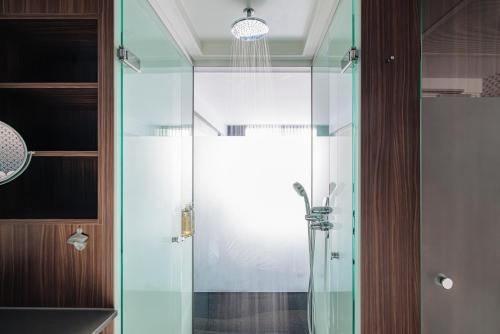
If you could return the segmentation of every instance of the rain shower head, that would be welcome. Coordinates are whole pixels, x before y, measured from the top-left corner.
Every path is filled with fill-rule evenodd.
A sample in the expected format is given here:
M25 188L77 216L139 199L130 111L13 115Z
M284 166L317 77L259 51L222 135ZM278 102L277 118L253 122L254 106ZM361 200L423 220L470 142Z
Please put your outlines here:
M308 197L306 192L304 188L299 182L295 182L293 185L294 190L296 191L298 195L304 198L304 200L306 208L306 214L310 214L310 205Z
M241 18L237 20L232 24L231 31L235 38L245 41L253 41L261 39L269 32L269 28L265 20L252 16L255 11L251 8L245 8L242 12L246 13L246 17Z

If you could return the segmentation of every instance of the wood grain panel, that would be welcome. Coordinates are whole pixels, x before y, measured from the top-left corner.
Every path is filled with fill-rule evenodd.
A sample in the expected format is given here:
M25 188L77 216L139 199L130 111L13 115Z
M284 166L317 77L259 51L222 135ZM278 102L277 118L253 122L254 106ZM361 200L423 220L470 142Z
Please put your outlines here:
M361 270L361 325L363 334L418 334L420 329L419 256L419 88L420 46L418 0L367 0L362 3L362 23L361 136L361 217L362 221L361 244L362 261ZM396 57L393 61L387 60L392 56Z
M0 15L58 15L98 14L100 0L0 0Z
M89 234L89 242L87 248L81 252L76 251L72 246L66 243L67 237L76 231L77 225L62 226L52 225L39 225L11 224L0 226L0 288L2 292L0 296L0 305L5 306L81 307L113 307L112 300L108 298L105 289L109 289L106 279L107 271L104 266L109 263L108 256L104 256L104 251L109 249L105 226L93 226L83 227L84 233Z
M113 287L114 277L114 259L113 255L114 227L114 117L114 25L113 17L114 0L101 0L98 34L99 46L98 57L99 61L98 76L99 87L98 92L98 108L99 112L98 125L98 149L99 153L98 162L99 173L98 188L98 219L103 225L103 235L105 242L101 251L106 258L100 265L100 269L103 273L103 285L107 288L103 289L103 301L112 302L114 293ZM105 331L111 333L112 328Z

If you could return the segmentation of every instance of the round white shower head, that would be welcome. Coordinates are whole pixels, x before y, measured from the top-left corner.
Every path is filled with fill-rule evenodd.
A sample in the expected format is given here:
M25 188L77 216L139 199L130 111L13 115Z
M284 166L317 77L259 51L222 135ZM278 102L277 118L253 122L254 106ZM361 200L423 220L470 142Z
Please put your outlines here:
M247 15L246 17L236 20L232 25L231 31L234 36L238 39L245 41L253 41L258 40L262 38L269 32L269 28L266 22L260 18L252 17L254 10L251 8L245 8L244 11Z

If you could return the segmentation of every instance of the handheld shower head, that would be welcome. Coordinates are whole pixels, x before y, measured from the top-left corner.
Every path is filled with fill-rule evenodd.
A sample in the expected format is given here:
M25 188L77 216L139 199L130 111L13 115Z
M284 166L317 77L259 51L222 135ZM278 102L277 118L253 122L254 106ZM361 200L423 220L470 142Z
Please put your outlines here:
M307 195L304 188L299 182L295 182L293 185L294 190L296 191L298 195L303 197Z
M329 195L331 196L336 189L337 188L337 184L334 182L330 182L329 185Z
M296 191L298 195L304 198L305 205L306 209L306 213L307 215L310 214L310 205L308 197L306 192L304 188L299 182L295 182L293 185L294 190Z

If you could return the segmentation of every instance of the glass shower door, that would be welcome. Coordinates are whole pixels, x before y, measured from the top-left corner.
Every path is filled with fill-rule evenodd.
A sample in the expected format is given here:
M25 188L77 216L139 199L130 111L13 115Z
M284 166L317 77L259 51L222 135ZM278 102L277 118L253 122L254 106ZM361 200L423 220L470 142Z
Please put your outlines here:
M332 22L313 63L312 76L312 95L313 99L312 118L313 128L313 206L320 206L328 202L333 211L328 217L334 228L327 232L317 231L314 264L315 334L349 334L358 332L355 315L356 281L358 266L356 255L356 236L358 232L356 221L357 185L356 181L357 157L357 88L359 81L360 69L357 60L359 43L358 26L359 0L340 0L338 4Z
M193 71L190 63L179 50L148 0L122 0L122 29L121 100L121 115L122 221L121 332L128 334L191 333L192 297L192 240L189 236L189 217L192 200L192 124L193 110L192 103ZM181 238L181 220L184 227Z

